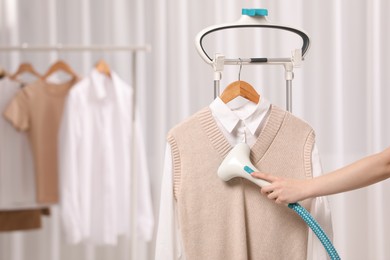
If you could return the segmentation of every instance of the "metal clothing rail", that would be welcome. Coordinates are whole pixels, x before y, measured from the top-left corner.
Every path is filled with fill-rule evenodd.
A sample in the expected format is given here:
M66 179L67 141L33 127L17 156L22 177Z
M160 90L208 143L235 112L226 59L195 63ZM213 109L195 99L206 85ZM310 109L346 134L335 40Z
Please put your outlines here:
M286 110L292 113L292 81L294 77L293 69L300 66L302 62L302 54L300 49L296 49L292 54L291 58L256 58L230 59L226 59L224 55L216 52L214 59L212 60L212 64L214 71L214 98L220 95L220 82L222 77L222 73L225 65L279 65L283 66L285 70L286 88Z
M15 51L24 52L48 52L52 51L61 52L119 52L131 52L131 84L133 89L132 112L132 148L131 179L131 186L132 192L131 205L131 259L133 260L138 259L137 254L137 250L138 246L137 241L137 219L136 215L137 211L137 183L135 163L136 162L135 157L136 150L135 143L135 126L137 91L136 85L137 79L136 80L137 73L136 69L137 61L137 52L150 52L152 47L148 44L142 45L64 45L60 43L53 45L31 45L27 43L23 43L20 45L4 46L0 46L0 52L11 52Z
M61 44L51 45L31 45L24 43L20 45L8 46L0 46L0 51L26 51L30 52L61 51L117 51L138 52L151 52L151 46L147 44L145 45L65 45Z

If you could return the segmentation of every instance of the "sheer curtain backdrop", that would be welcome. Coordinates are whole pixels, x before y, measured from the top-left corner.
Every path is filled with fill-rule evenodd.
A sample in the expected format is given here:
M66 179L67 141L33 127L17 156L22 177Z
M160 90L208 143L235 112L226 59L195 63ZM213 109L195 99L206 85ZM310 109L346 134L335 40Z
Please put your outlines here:
M61 44L107 44L128 45L150 43L152 47L151 53L138 53L137 100L146 141L155 216L157 222L166 133L173 126L212 101L213 97L213 71L198 55L194 46L194 37L202 29L210 25L237 20L241 14L241 8L268 8L270 21L304 29L311 37L312 45L302 67L296 70L293 82L293 113L310 123L316 131L317 143L325 172L333 170L369 154L378 152L390 145L390 101L390 74L386 65L390 59L389 0L360 1L346 0L310 1L298 0L228 1L142 0L0 0L0 46L17 45L26 42L32 45ZM390 248L387 244L390 239L390 206L386 198L390 198L390 181L385 181L367 188L330 197L335 237L335 245L343 259L390 259ZM50 218L46 219L41 230L0 234L0 260L44 260L153 259L154 243L136 242L136 252L132 252L131 241L121 239L117 247L98 247L82 245L73 246L65 243L59 219L59 210L55 207ZM30 61L41 73L58 58L64 59L81 75L86 75L99 58L104 58L125 81L131 83L131 57L129 53L47 52L40 53L0 52L0 65L9 71L14 72L21 61ZM240 77L255 86L259 93L277 105L285 107L285 84L283 67L244 66ZM232 52L247 51L250 47L268 50L273 53L290 47L291 42L282 40L279 36L250 38L251 35L233 32L210 40L208 45L217 51ZM237 78L238 67L232 66L224 70L221 88Z

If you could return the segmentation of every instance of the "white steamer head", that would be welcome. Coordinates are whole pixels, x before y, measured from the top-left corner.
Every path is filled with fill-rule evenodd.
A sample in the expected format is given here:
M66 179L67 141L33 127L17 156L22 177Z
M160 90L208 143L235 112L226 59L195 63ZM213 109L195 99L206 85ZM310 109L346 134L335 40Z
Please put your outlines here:
M249 175L254 171L260 171L250 162L250 150L249 146L245 143L239 143L230 151L224 160L221 164L218 169L218 175L222 180L227 181L235 177L241 177L246 179L252 182L261 187L269 185L268 182L260 179L254 178Z

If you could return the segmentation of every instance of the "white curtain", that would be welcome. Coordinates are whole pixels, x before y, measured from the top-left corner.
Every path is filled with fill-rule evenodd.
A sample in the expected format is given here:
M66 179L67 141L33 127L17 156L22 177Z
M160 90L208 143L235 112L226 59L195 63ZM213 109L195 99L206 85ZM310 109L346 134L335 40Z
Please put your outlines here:
M213 69L201 60L194 46L195 35L202 29L210 25L237 20L241 14L241 8L268 8L270 21L304 29L311 37L311 48L301 68L296 68L293 83L293 113L310 123L316 131L317 141L325 173L362 157L380 151L390 145L390 119L387 114L390 109L390 76L385 65L390 60L389 1L383 0L362 1L344 0L315 1L292 0L235 1L135 0L38 0L32 1L0 0L0 44L4 46L20 44L24 42L31 44L151 44L152 52L137 54L137 100L146 139L154 207L157 221L166 131L213 100ZM390 248L387 244L390 238L390 204L384 199L390 196L390 181L385 181L367 188L330 197L332 210L336 247L343 259L390 259ZM45 221L42 230L36 231L0 234L0 260L30 259L34 260L85 259L152 259L154 243L136 242L137 252L131 252L131 241L121 240L117 247L72 246L64 242L56 207L51 217ZM59 58L66 60L81 75L86 75L98 58L104 58L119 75L130 83L132 79L130 74L131 68L130 55L126 53L4 53L0 54L0 65L13 72L21 61L31 61L39 71L45 71L50 63ZM209 40L208 45L211 49L233 55L260 55L264 49L275 55L281 50L290 50L296 42L284 40L281 35L262 37L258 34L233 32L228 35L221 35ZM271 66L244 66L240 77L254 85L260 94L279 106L285 107L284 68ZM225 67L221 88L238 77L238 66Z

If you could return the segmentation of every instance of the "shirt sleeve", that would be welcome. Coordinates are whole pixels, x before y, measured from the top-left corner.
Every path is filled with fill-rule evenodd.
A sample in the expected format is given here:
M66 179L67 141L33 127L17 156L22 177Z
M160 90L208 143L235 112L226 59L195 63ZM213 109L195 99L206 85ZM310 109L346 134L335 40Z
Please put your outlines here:
M80 208L79 194L80 190L78 163L78 137L79 131L78 110L72 97L69 95L65 104L58 137L59 139L58 153L60 188L60 203L61 217L67 242L74 244L80 242L82 238Z
M161 190L160 208L156 241L155 260L164 260L168 259L177 260L185 260L184 250L182 246L179 227L177 219L177 212L173 192L172 162L171 147L167 143L165 151L164 169Z
M139 123L135 121L135 139L137 151L135 154L137 179L137 228L138 234L140 234L144 241L151 241L153 236L154 224L154 219L152 201L151 197L150 182L148 167L144 142L143 132L141 131L141 127Z
M5 119L9 121L13 126L15 128L20 131L24 131L28 130L29 126L29 102L27 94L24 90L25 89L21 89L21 90L17 92L10 102L8 106L6 108L3 114Z
M317 197L312 200L311 208L311 212L310 212L313 217L319 224L332 242L333 242L333 231L331 213L329 202L327 197ZM327 252L318 238L310 228L309 231L308 237L307 256L307 260L322 260L329 259ZM316 144L314 144L312 154L313 178L320 176L323 174L319 153Z

